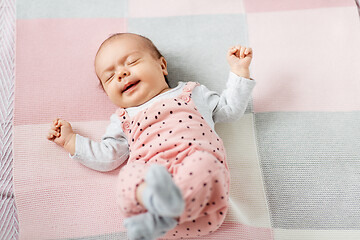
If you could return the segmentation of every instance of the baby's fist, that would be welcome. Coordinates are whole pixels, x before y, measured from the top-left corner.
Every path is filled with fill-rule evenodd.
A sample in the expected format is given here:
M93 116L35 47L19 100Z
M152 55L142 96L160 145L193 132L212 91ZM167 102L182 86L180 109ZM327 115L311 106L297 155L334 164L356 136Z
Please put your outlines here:
M52 124L47 136L47 139L54 142L60 146L65 147L65 146L70 140L73 137L74 133L70 124L70 123L64 120L59 119L55 119Z
M239 76L247 78L250 78L250 73L249 68L253 55L253 53L252 48L245 47L245 46L238 45L232 47L228 50L227 59L231 69L231 71Z

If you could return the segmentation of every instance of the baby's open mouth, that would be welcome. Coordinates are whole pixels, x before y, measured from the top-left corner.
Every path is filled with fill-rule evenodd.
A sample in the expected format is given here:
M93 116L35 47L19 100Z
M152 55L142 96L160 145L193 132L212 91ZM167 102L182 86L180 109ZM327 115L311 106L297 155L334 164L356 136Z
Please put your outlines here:
M137 81L128 85L129 86L125 86L125 87L122 92L122 93L126 92L130 90L137 85L140 81L141 80Z

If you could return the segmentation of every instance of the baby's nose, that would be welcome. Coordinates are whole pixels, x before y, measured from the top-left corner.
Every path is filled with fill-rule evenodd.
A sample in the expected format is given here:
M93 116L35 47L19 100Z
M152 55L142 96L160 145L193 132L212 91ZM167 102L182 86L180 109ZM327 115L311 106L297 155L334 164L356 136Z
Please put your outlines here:
M130 74L130 72L126 70L121 70L123 71L118 72L117 76L118 74L118 80L122 80L124 78L129 76Z

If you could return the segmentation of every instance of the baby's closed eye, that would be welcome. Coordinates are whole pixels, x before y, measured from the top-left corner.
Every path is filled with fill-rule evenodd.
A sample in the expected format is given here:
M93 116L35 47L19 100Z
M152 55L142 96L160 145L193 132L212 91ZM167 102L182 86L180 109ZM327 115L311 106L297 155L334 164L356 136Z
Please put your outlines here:
M133 58L135 59L130 59L127 61L127 65L132 65L136 63L141 59L139 58Z
M114 75L116 74L112 73L110 74L105 78L105 82L109 81L110 80L114 77Z

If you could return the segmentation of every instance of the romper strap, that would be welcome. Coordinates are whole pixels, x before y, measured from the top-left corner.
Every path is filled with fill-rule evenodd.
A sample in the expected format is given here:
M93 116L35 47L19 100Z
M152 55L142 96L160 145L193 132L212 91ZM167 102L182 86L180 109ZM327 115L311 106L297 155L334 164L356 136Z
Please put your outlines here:
M192 92L192 91L196 86L201 85L197 82L187 82L184 88L183 87L183 92Z
M131 127L132 123L130 125L130 118L125 108L118 108L116 111L116 113L122 125L123 132L127 134L128 132L130 135L131 131Z
M126 116L124 117L126 117L127 113L125 109L123 108L119 108L116 110L116 114L117 114L119 118L122 117Z

